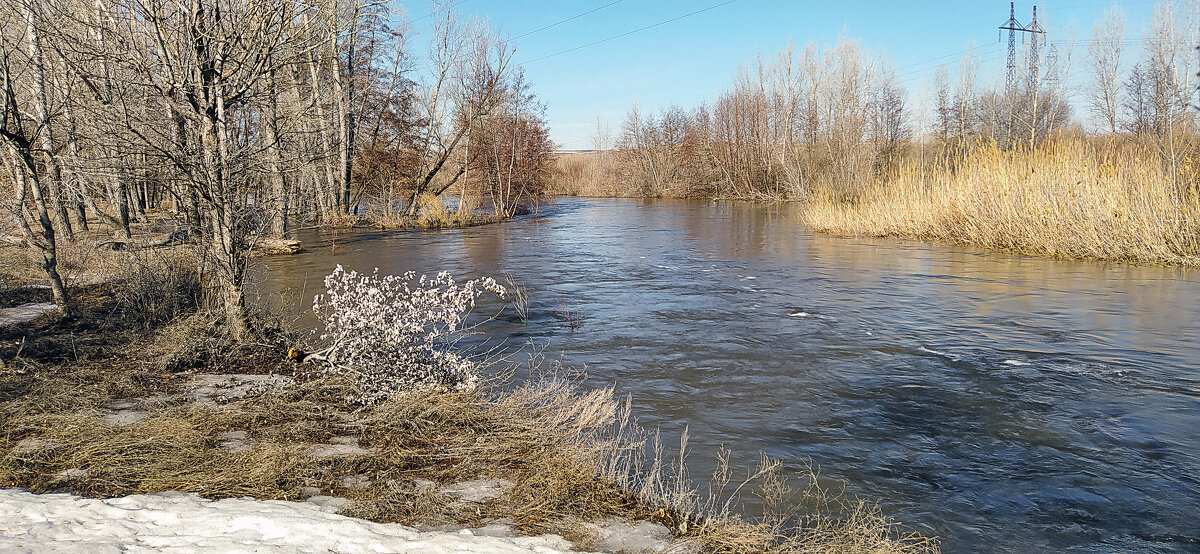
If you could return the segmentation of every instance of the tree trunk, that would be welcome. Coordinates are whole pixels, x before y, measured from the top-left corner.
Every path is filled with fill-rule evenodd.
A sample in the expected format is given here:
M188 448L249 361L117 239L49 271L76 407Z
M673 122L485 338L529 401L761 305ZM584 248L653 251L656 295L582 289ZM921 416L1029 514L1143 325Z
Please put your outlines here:
M46 184L54 221L68 239L73 239L73 233L61 190L62 172L54 152L53 129L49 115L45 71L40 40L34 14L30 8L26 5L25 12L27 27L26 40L33 72L32 77L33 86L34 110L38 123L42 128L39 137L43 152L44 161L47 171L47 180Z
M17 200L23 211L27 189L32 195L42 233L40 239L34 233L27 221L24 213L18 213L17 220L28 242L39 250L42 260L41 266L50 282L53 302L63 315L69 317L73 315L73 304L66 293L64 283L57 269L57 248L55 231L42 194L40 180L36 171L36 165L30 151L27 147L20 148L11 144L8 145L16 166L14 173L14 184Z
M316 61L310 58L307 62L310 74L310 89L319 127L316 131L320 139L319 143L322 149L321 157L327 188L316 195L323 217L337 209L336 201L334 201L335 191L338 190L336 173L333 165L332 154L333 147L330 143L329 119L320 101L318 90L320 82Z
M244 251L234 217L236 189L230 178L230 140L224 96L225 92L221 78L223 66L218 57L207 80L215 106L210 116L216 141L216 166L213 172L215 179L212 183L213 201L218 211L212 219L214 226L213 240L217 242L217 260L225 314L226 333L239 344L245 342L249 336L248 320L245 308L243 285L244 268L243 261Z
M128 189L126 181L123 175L119 174L111 178L116 183L110 183L107 189L110 205L115 210L114 218L114 222L118 225L116 230L119 237L127 239L131 238L129 205L128 200Z
M267 95L267 111L263 125L267 146L268 170L272 193L269 234L278 237L285 237L287 232L288 202L285 177L282 168L280 140L278 129L279 115L277 96L278 90L275 71L271 70L269 74L270 91Z

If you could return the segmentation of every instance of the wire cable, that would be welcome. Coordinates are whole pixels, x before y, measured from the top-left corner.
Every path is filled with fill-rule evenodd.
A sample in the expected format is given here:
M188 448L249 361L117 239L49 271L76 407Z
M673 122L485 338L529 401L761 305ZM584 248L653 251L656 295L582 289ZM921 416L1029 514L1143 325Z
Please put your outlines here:
M614 40L689 17L721 7L735 2L738 0L727 0L727 1L656 23L586 44L558 52L522 62L522 65L533 63L593 46Z
M590 10L531 31L510 39L514 41L531 35L557 26L574 20L619 3L624 0L617 0Z

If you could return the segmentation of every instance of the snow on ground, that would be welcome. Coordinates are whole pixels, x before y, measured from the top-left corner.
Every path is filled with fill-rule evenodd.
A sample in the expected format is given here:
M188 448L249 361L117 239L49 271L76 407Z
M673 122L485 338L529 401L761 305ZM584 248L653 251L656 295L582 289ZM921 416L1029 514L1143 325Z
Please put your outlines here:
M422 532L397 524L380 524L330 513L336 508L309 503L239 499L207 500L193 494L165 493L108 499L88 499L66 494L36 494L14 489L0 489L0 552L52 552L97 554L118 553L171 552L222 553L229 552L307 552L316 553L399 552L444 553L527 553L548 554L571 551L570 543L558 536L522 537L483 536L468 530L453 532Z
M30 303L14 307L0 309L0 326L15 326L27 323L47 313L53 312L56 308L55 303Z

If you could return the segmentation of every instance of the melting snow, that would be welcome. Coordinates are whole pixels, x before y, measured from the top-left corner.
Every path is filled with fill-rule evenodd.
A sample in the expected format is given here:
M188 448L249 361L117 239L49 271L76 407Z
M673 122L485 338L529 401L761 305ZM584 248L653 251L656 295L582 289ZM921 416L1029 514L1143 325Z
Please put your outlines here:
M56 307L54 303L31 303L9 308L0 309L0 326L15 326L24 324L34 320L45 314L55 311Z
M521 537L483 536L467 529L451 533L422 532L397 524L380 524L329 513L336 508L309 503L241 499L205 500L193 494L166 493L99 500L64 494L36 495L22 490L0 490L0 552L56 552L89 554L159 552L326 552L528 553L549 554L570 551L571 544L559 536Z

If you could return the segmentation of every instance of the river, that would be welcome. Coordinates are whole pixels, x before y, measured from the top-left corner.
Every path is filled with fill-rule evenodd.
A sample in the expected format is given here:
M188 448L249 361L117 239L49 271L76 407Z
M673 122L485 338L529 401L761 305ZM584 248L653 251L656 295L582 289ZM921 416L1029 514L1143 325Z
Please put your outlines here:
M750 467L761 452L784 460L789 471L800 473L810 461L831 482L844 481L847 494L871 501L910 530L939 536L946 552L1120 551L1157 552L1200 551L1200 326L1200 271L1033 258L910 241L838 238L806 232L789 206L723 202L562 199L531 218L461 230L301 234L309 252L261 261L254 288L278 303L306 308L333 266L386 273L450 271L459 280L508 272L528 291L528 324L506 315L489 326L489 335L512 346L534 341L547 358L585 369L591 382L632 394L640 422L673 438L689 427L692 475L705 477L720 444L733 450L735 467Z

